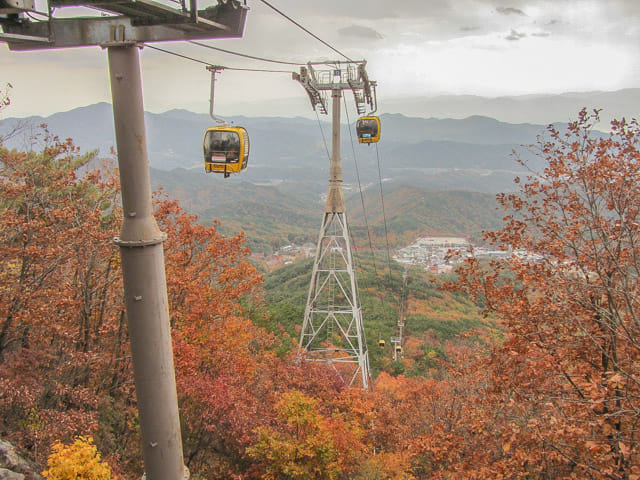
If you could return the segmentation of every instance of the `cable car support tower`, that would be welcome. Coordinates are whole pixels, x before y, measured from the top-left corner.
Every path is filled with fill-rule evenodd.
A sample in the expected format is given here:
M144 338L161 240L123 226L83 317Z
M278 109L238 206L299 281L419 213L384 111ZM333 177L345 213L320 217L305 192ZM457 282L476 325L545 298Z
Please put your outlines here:
M368 352L353 258L342 185L342 171L340 155L340 102L343 91L350 90L353 94L358 114L364 114L368 105L375 111L375 82L370 81L365 69L366 61L354 62L309 63L293 76L305 89L315 111L328 114L328 91L332 94L332 150L329 185L322 224L320 230L299 343L298 358L310 361L325 362L334 368L346 384L365 389L371 389L371 377L369 365Z

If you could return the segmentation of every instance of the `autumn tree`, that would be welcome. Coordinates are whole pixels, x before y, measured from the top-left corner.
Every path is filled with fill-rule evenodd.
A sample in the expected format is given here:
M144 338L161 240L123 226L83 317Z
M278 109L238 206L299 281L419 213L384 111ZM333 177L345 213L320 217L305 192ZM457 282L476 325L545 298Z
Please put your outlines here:
M636 428L640 420L640 286L639 282L640 256L640 127L636 121L613 121L609 135L594 131L597 115L584 112L562 132L552 126L532 150L547 166L520 182L520 192L497 196L507 213L503 229L486 235L488 239L515 253L507 262L494 262L488 270L471 258L461 270L459 286L487 306L485 311L499 318L507 336L487 360L494 381L488 392L492 397L504 445L494 458L496 470L520 476L526 472L544 478L640 479L640 445Z
M0 145L1 145L8 140L13 137L19 134L22 130L26 128L27 123L23 120L16 120L14 119L11 125L7 130L0 132ZM5 87L0 89L0 112L11 104L10 91L13 87L11 83L6 83Z
M118 252L112 241L120 225L117 179L90 169L97 160L94 153L81 155L70 140L63 141L45 132L31 144L41 143L41 151L21 152L0 147L0 434L25 449L43 464L54 442L70 442L75 435L92 435L115 472L141 476L135 410L135 402ZM250 320L266 314L260 293L261 277L248 262L243 234L228 238L217 232L217 224L205 227L163 194L154 199L156 219L169 238L164 243L179 396L184 432L185 459L192 471L214 478L226 478L246 473L255 463L244 450L256 437L255 429L273 418L278 391L307 382L306 389L328 395L337 390L316 368L295 366L271 349L273 338Z
M104 178L97 172L90 172L86 167L95 157L94 153L81 155L70 140L62 141L44 130L40 139L42 151L20 152L0 147L0 307L0 406L2 431L10 432L9 437L25 448L33 450L39 461L53 441L67 438L74 433L92 433L96 423L96 390L103 391L123 384L115 375L127 361L120 346L125 338L121 332L122 308L114 296L118 290L117 262L111 244L115 223L117 185L112 178Z
M156 217L160 227L168 236L165 246L168 294L173 330L177 384L182 420L186 464L192 472L198 472L208 478L226 478L244 468L244 448L266 407L261 385L266 380L259 372L266 372L273 356L268 349L272 337L256 328L248 318L254 311L260 312L261 299L258 288L261 284L261 276L247 261L248 254L242 234L228 238L218 232L217 225L205 226L199 224L196 216L187 214L175 201L160 194L156 199Z
M330 419L323 416L318 410L317 400L307 396L300 392L293 390L283 394L277 405L278 419L280 424L276 427L262 427L258 429L258 441L249 451L251 456L264 462L266 471L262 478L266 480L285 479L289 480L316 479L334 480L340 478L344 468L344 458L340 458L346 453L339 448L336 433Z
M72 444L66 445L59 442L53 445L52 451L47 461L48 469L42 472L43 476L48 480L75 480L79 478L86 480L111 480L111 470L109 466L101 460L101 456L91 437L84 437L80 436L75 438Z

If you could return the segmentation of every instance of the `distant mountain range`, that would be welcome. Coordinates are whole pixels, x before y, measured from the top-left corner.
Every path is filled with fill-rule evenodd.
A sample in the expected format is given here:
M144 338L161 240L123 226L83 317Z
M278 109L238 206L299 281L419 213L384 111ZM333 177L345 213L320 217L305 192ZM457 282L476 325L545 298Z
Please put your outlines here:
M490 117L507 123L523 123L546 124L558 122L567 122L575 118L578 111L583 108L592 109L602 109L601 118L606 125L613 118L637 118L638 114L637 106L640 102L640 88L632 88L614 91L599 91L552 94L539 94L512 96L486 97L470 95L447 95L391 97L386 95L385 85L378 85L379 114L400 113L409 117L461 119L476 115ZM257 102L236 103L234 109L238 112L252 112L251 116L273 116L290 117L300 115L316 120L306 96L301 95L293 98L273 99Z
M497 119L504 122L545 124L571 121L582 108L602 110L600 117L605 126L614 118L639 118L640 88L631 88L609 92L599 91L556 94L541 94L516 96L484 97L469 95L456 95L425 97L385 98L380 100L383 112L401 112L405 115L410 116L445 118L464 118L474 115L481 115Z
M382 134L380 143L374 146L358 144L353 124L342 124L341 150L345 194L356 237L366 238L362 202L366 204L369 223L378 239L383 231L380 185L387 203L387 220L397 245L420 233L465 234L477 235L481 229L497 227L500 217L495 208L494 193L514 189L513 178L528 174L513 158L513 152L528 160L533 170L544 167L526 148L545 132L545 125L526 123L509 123L478 115L460 119L410 117L403 114L381 114ZM247 128L251 141L249 168L241 174L227 179L203 171L202 134L212 123L208 115L174 109L161 114L146 113L147 140L153 183L180 200L187 210L199 214L204 222L220 219L227 234L245 230L254 250L269 251L284 243L311 240L317 235L323 205L322 196L327 190L331 128L325 117L321 122L304 118L258 117L228 119ZM10 148L29 148L31 135L38 130L38 124L46 123L50 132L64 138L71 137L84 151L99 149L101 157L108 157L115 144L111 105L101 103L49 116L0 120L0 138L17 125L23 125L20 133L5 141ZM605 97L610 102L628 100L640 90L624 90L615 95L576 96L575 102L595 102ZM530 107L531 117L548 103L548 97L517 98L523 113ZM423 111L417 99L406 111ZM639 103L625 105L630 109Z
M457 119L413 118L398 114L383 114L382 119L382 139L378 146L358 145L353 126L343 124L341 148L346 183L354 183L358 176L363 184L377 183L379 173L391 184L411 184L433 189L457 189L493 192L508 189L514 170L521 170L510 156L512 151L535 141L536 136L544 132L544 126L529 124L511 124L480 116ZM250 168L239 178L225 180L231 184L241 181L264 184L275 184L284 182L311 183L324 187L328 177L328 155L331 130L329 123L300 118L249 118L237 117L230 120L247 128L251 141ZM202 134L212 122L207 115L180 110L174 110L161 114L147 113L145 117L150 164L153 168L166 171L181 168L202 174ZM39 124L46 123L51 132L63 138L71 137L84 150L98 149L105 157L115 145L111 106L105 102L49 116L0 120L0 135L19 123L27 125L22 135L15 136L6 142L9 147L22 147L30 143L27 137Z

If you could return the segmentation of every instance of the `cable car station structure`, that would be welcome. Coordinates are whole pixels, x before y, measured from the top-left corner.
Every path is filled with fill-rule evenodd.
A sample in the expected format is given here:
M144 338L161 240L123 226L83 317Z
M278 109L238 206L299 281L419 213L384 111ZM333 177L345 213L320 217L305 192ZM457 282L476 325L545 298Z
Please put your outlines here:
M301 333L299 342L298 357L310 361L326 362L336 370L346 384L367 389L372 388L367 345L350 239L342 183L342 169L340 155L340 101L343 91L352 91L359 115L365 113L368 106L375 111L375 83L369 80L365 67L367 62L331 62L332 69L327 69L328 63L309 63L293 76L305 89L315 111L328 114L328 91L332 94L332 150L329 185L322 224L319 235Z
M242 37L248 8L238 0L221 0L213 7L199 10L197 0L180 0L174 7L150 0L48 0L46 12L36 12L34 0L0 0L0 41L6 42L11 50L33 50L93 46L107 49L121 187L123 219L120 235L114 239L120 249L125 299L130 338L146 480L182 480L190 476L184 464L172 352L163 250L164 233L160 231L153 216L139 55L138 49L146 42ZM63 7L86 7L99 10L103 16L72 17L64 18L57 15ZM42 16L42 20L34 20L33 14Z

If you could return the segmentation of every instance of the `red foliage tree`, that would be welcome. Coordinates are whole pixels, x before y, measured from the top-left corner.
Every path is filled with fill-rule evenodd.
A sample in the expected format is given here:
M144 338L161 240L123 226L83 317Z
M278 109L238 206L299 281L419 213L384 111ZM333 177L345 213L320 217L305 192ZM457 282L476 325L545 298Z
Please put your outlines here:
M103 179L97 172L87 172L81 177L77 172L95 158L95 154L79 155L70 140L61 141L45 133L42 152L18 152L0 148L0 301L0 431L23 446L34 450L40 462L46 454L45 448L55 440L64 439L75 433L88 433L94 430L97 422L96 407L100 400L97 391L106 391L120 383L113 372L127 370L121 347L122 309L113 296L118 289L118 263L111 246L115 220L117 185L112 178Z
M116 472L141 475L135 415L135 400L123 303L119 255L112 241L120 226L117 181L87 169L95 154L79 155L71 141L61 141L45 133L41 152L18 152L0 148L0 422L0 433L31 453L43 465L51 445L57 441L69 442L75 435L92 435ZM215 226L200 226L195 216L187 215L176 202L157 196L155 217L167 235L165 256L186 461L191 470L215 479L250 473L256 463L244 451L257 437L256 429L274 419L280 391L298 387L325 400L342 389L329 372L311 365L294 365L291 358L279 358L272 349L273 337L255 326L249 317L265 314L260 291L261 277L248 262L242 234L229 239L219 234Z
M640 331L639 312L640 226L640 127L637 122L612 122L610 135L600 135L592 130L598 114L590 115L583 111L564 134L550 126L548 134L533 150L548 166L522 183L518 194L501 194L498 199L508 212L504 227L487 238L519 253L505 262L494 262L488 271L471 259L460 271L460 286L486 305L486 310L501 320L507 336L487 360L492 377L490 392L503 443L501 455L484 468L521 476L527 473L544 478L579 478L640 479L640 446L636 429L640 418Z

